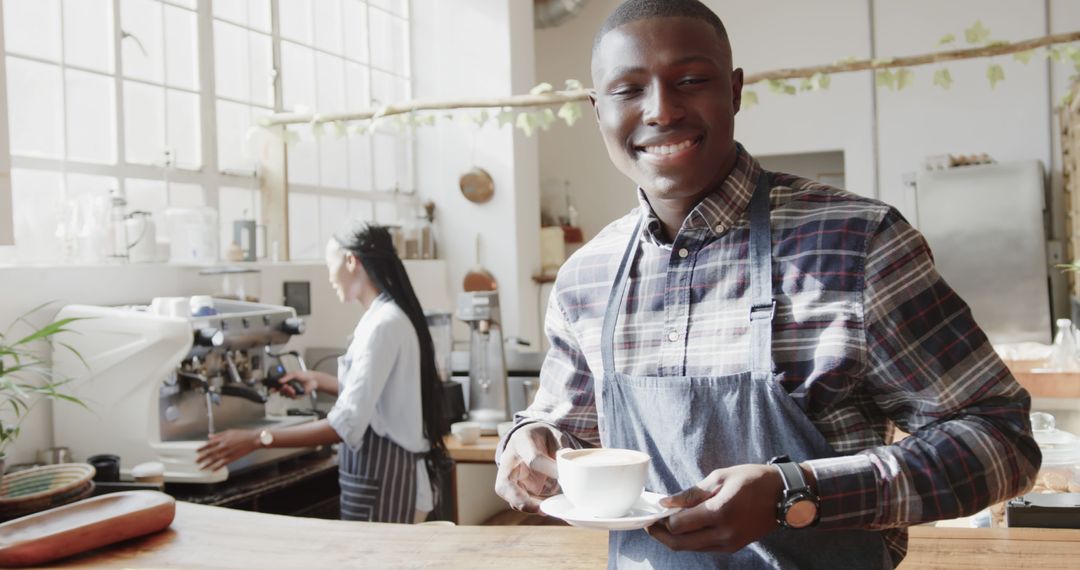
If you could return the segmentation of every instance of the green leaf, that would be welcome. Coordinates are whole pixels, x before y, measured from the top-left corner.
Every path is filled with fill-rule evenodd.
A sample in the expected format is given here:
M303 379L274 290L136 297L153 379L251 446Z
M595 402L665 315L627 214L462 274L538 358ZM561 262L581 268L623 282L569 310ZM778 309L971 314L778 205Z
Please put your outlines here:
M565 81L565 89L571 91L584 89L583 84L579 80L573 79L569 79Z
M803 78L800 83L799 90L804 91L810 91L814 89L814 85L810 78Z
M29 335L15 342L12 346L17 347L34 341L47 338L62 332L74 332L69 329L63 328L67 325L78 320L83 320L83 318L66 318L51 323Z
M1028 64L1031 60L1035 54L1035 50L1028 50L1020 52L1014 54L1014 59L1023 63Z
M488 120L490 116L487 110L482 110L481 112L473 115L472 119L474 123L478 126L482 127Z
M1011 44L1011 42L1004 40L994 40L986 42L985 47L996 47L1007 46Z
M1001 65L995 64L988 67L987 72L987 76L992 88L996 88L998 82L1005 80L1005 76L1004 71Z
M985 43L988 41L991 31L984 26L980 19L973 26L965 30L965 38L968 44L976 45Z
M891 90L895 90L896 76L891 70L886 69L884 70L880 70L876 72L875 82L877 87L886 87Z
M797 93L797 90L795 86L789 84L786 80L770 79L768 82L770 90L775 93L780 94L793 95Z
M1046 49L1045 56L1049 59L1055 62L1061 62L1062 58L1062 52L1059 48L1055 47L1051 47Z
M320 122L312 122L311 125L311 130L312 134L315 138L319 138L323 136L324 132L324 123Z
M933 84L946 90L950 89L954 81L948 68L941 68L934 73Z
M836 62L837 65L845 65L854 63L860 60L856 56L850 55Z
M553 92L553 86L549 83L545 82L537 85L533 87L530 91L530 95L538 95Z
M515 114L513 110L506 108L496 116L497 121L500 128L509 125L513 125L515 120Z
M1063 107L1069 107L1073 100L1074 96L1073 92L1069 92L1063 96L1060 100L1060 105ZM1070 269L1074 271L1080 270L1080 269L1073 267ZM1074 261L1074 266L1076 263Z
M332 125L335 138L344 138L347 134L347 128L346 124L342 121L338 120L333 122Z
M896 82L898 91L910 86L914 85L914 74L910 69L902 68L896 72Z
M523 131L525 135L531 137L535 130L537 123L536 119L531 113L523 112L518 114L515 122L515 126Z
M563 120L567 125L571 127L582 117L583 113L581 104L576 102L568 102L563 104L557 112L557 116Z
M283 132L282 137L286 145L293 145L299 143L301 139L299 134L295 131L291 129L287 129Z
M759 100L758 96L756 92L751 90L744 90L742 94L741 107L743 109L748 109L753 107L759 104Z
M831 76L820 72L818 72L812 77L817 79L816 80L817 85L820 90L826 90L830 88L831 84Z
M947 34L939 39L938 44L940 46L942 46L954 43L956 40L955 34Z

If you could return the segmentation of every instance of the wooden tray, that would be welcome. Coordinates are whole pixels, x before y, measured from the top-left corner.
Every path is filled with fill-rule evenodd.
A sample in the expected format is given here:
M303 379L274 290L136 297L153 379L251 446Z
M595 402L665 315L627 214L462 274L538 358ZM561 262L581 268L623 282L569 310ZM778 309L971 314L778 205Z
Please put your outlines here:
M172 523L175 515L175 500L168 495L154 491L129 491L98 496L31 515L0 524L0 567L16 567L37 565L103 546L165 529Z

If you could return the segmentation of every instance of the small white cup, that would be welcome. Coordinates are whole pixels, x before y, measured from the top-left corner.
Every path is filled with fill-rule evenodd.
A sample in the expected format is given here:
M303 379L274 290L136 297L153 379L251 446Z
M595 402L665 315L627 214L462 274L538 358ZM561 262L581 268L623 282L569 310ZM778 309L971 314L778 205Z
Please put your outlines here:
M596 449L561 449L556 454L559 483L563 492L574 506L584 514L596 518L617 518L625 515L642 494L651 458L643 452L623 449L600 448Z
M513 427L515 423L511 421L506 422L501 422L497 424L496 429L499 439L503 438Z
M464 445L472 445L478 443L481 435L481 427L479 423L466 421L467 422L458 422L451 425L451 433Z
M163 316L172 317L188 318L191 314L190 309L190 300L186 297L157 297L152 300L149 308L149 312Z

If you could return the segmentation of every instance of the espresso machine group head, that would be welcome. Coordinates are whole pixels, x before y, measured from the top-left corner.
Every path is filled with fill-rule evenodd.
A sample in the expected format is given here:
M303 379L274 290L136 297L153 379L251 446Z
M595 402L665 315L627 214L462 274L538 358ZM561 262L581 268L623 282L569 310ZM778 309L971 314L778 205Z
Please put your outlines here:
M507 376L498 298L497 292L461 292L458 301L457 317L469 326L470 338L468 415L470 420L479 423L484 433L496 433L496 424L508 420Z
M230 474L304 453L311 449L260 449L214 472L202 471L196 462L196 452L212 433L232 429L267 429L314 420L313 399L297 400L298 415L269 415L270 385L283 373L282 349L292 336L303 332L303 323L289 307L216 299L213 314L187 317L165 316L137 306L113 307L70 305L63 308L56 318L78 318L67 327L77 333L64 338L74 351L55 345L53 352L54 370L58 377L72 379L66 388L87 407L61 402L54 404L53 422L55 443L68 447L80 458L104 452L121 456L121 477L130 478L130 467L149 460L163 463L166 482L209 483L225 480Z

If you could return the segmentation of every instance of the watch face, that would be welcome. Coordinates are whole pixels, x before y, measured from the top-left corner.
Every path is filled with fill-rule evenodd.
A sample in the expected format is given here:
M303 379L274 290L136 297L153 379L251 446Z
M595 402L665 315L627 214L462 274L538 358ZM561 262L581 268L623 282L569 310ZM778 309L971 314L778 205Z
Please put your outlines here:
M272 433L268 430L263 430L259 436L260 441L263 446L268 446L273 443L273 437Z
M814 521L817 515L817 507L812 500L802 499L791 504L786 513L785 518L787 525L791 528L805 528L811 525Z

